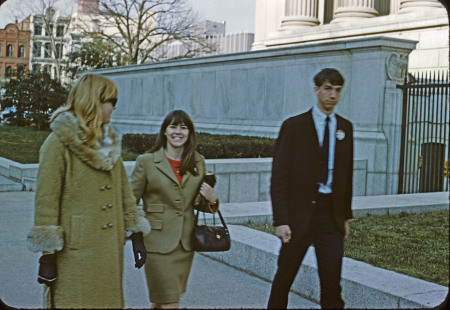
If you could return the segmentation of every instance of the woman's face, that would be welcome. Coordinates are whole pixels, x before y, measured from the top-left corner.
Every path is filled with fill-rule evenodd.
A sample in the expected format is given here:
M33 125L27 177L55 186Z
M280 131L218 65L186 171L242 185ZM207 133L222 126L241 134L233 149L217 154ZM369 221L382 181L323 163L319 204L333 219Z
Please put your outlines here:
M189 135L189 130L187 126L183 123L176 125L175 126L172 122L166 129L165 134L167 138L167 147L180 148L184 147L184 146L188 139Z
M103 116L102 121L103 124L107 124L110 123L111 117L112 112L115 110L115 102L114 102L109 101L102 104L102 112Z

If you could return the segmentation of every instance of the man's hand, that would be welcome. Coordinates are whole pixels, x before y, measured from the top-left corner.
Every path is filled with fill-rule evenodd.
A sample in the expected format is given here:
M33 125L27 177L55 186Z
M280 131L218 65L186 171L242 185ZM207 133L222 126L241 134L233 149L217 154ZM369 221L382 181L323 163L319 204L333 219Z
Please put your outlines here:
M350 231L349 222L347 219L344 223L344 228L345 232L344 236L344 240L346 240L348 236Z
M275 233L278 238L280 238L283 243L286 243L290 241L291 237L291 231L289 226L287 225L281 225L277 227Z

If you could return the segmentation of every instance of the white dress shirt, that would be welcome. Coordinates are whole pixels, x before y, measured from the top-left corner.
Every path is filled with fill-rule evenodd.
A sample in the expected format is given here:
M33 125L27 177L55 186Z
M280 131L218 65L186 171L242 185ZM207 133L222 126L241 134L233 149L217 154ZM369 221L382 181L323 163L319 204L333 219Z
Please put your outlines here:
M332 187L333 175L334 163L336 138L337 123L336 116L334 112L328 115L330 119L328 124L329 126L329 146L328 169L328 178L326 184L320 183L319 192L326 194L332 193ZM318 136L320 146L324 145L323 144L325 124L327 115L320 110L317 105L314 105L312 109L312 114L315 126L316 131Z

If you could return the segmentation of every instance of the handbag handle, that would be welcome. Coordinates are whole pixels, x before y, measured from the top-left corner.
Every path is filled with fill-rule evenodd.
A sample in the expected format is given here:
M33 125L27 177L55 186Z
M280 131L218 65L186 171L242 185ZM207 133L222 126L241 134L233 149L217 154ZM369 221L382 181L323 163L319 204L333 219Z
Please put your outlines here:
M224 228L228 230L227 226L221 214L220 210L217 210L217 212L220 218L222 224ZM197 210L196 216L195 219L195 224L196 226L198 222L198 218L200 211ZM213 212L213 220L214 218L215 212L214 214ZM206 220L205 221L206 223Z

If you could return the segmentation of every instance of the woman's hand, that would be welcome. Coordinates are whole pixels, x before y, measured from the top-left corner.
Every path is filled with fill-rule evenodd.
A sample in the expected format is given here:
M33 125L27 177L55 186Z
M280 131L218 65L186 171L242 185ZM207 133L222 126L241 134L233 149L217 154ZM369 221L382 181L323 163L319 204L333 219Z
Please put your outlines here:
M52 253L53 254L45 254L43 253L39 260L38 280L37 281L41 284L52 285L54 284L57 277L56 264L56 254Z
M207 200L211 203L213 203L218 201L218 197L214 189L209 185L205 182L203 182L200 188L200 194Z

